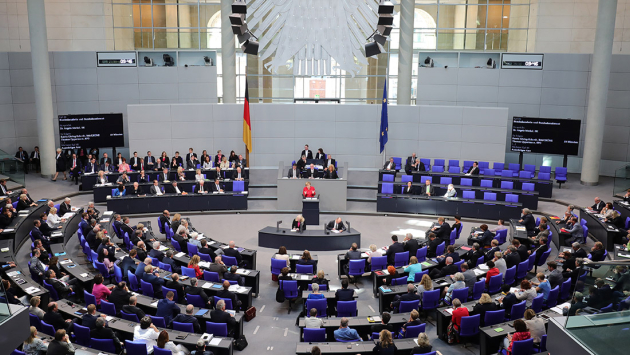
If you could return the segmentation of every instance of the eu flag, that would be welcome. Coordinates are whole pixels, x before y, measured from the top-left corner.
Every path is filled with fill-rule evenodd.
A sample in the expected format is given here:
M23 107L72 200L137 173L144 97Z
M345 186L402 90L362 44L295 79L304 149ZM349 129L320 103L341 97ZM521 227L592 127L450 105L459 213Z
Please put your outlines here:
M380 153L383 153L386 144L388 140L388 123L387 100L387 94L386 81L385 81L383 93L382 109L381 114L381 120L379 140L380 144Z

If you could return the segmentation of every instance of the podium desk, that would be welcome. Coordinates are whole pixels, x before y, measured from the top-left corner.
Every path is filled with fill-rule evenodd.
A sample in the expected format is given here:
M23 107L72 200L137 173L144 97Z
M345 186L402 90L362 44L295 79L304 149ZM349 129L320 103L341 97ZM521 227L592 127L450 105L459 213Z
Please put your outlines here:
M258 236L258 246L270 248L277 250L279 246L284 246L289 250L329 251L334 250L347 249L355 242L360 248L361 239L361 235L357 230L353 229L339 233L326 232L322 229L312 230L307 229L301 233L297 231L293 232L288 228L267 227L260 230Z
M107 209L120 214L162 212L163 210L178 211L197 211L220 210L247 210L247 194L224 192L226 193L214 194L210 193L206 194L190 194L186 195L166 193L160 196L152 195L115 197L107 199Z
M589 233L593 235L597 241L602 242L604 248L610 252L614 252L614 241L619 231L613 224L606 222L601 221L598 216L585 210L581 208L580 211L580 217L586 220Z
M315 198L303 198L302 201L302 215L305 219L305 224L308 225L318 226L320 224L319 219L319 199Z

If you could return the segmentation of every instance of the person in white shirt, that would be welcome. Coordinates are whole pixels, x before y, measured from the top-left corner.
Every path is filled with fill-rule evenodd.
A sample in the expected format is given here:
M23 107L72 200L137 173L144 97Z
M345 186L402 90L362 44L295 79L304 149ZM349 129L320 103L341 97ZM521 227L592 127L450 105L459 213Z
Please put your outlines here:
M277 254L275 254L273 258L275 259L282 260L286 260L286 264L288 268L290 265L290 257L287 251L286 247L282 246L279 249Z
M204 175L202 174L200 169L197 169L196 171L195 180L197 181L201 181L205 179Z
M53 206L50 210L49 215L48 213L47 223L51 228L55 228L55 225L63 221L57 214L57 209L54 207Z
M141 319L140 324L134 328L134 335L133 342L142 342L146 344L147 349L147 353L153 353L153 346L157 346L157 340L159 336L159 331L156 326L152 324L151 318L148 316L146 316Z
M205 161L203 163L203 169L211 169L212 167L212 163L209 156L206 156Z
M317 317L317 309L315 308L311 308L309 312L310 316L305 319L305 328L321 328L323 325L323 321L322 319Z
M447 191L444 195L444 197L451 198L456 197L457 192L456 191L453 184L449 184L448 187Z

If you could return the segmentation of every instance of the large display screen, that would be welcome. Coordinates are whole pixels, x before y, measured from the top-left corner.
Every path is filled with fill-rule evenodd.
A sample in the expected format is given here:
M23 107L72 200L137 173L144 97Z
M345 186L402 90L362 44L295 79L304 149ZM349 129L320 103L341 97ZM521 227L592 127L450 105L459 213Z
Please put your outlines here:
M563 155L578 155L581 121L577 120L522 117L513 117L511 144L511 151L529 153L539 153Z
M63 149L94 148L119 147L124 146L123 117L122 113L108 114L63 115L58 115L59 121L59 132L61 147Z

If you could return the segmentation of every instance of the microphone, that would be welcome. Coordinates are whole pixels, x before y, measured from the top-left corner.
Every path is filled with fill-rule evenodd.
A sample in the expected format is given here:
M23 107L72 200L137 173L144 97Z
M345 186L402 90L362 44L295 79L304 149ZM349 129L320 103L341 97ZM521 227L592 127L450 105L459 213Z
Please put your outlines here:
M349 221L346 221L348 227L347 228L348 233L350 233L351 228L350 223Z
M282 222L282 220L278 221L277 222L277 231L278 233L280 229L280 225Z
M326 223L324 223L323 230L324 228L324 233L327 235L331 234L330 233L327 229Z

